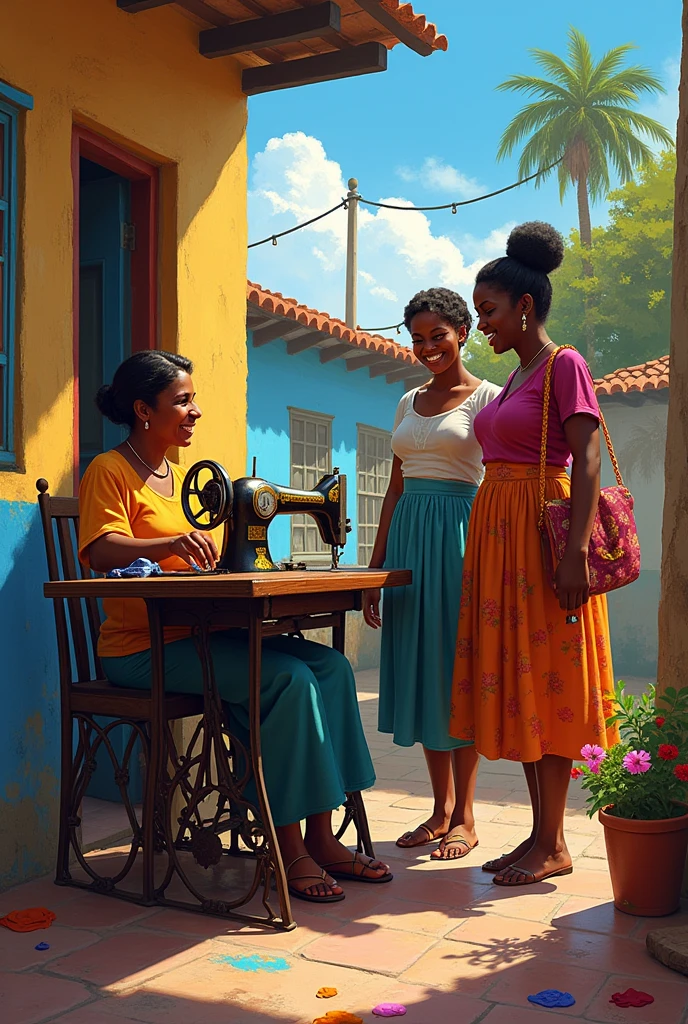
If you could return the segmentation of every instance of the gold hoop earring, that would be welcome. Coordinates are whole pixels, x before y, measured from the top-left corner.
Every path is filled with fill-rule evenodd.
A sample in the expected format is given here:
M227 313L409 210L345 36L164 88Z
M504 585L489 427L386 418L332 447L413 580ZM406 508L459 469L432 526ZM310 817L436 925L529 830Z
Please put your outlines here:
M522 330L524 333L527 329L527 319L525 311L522 315Z

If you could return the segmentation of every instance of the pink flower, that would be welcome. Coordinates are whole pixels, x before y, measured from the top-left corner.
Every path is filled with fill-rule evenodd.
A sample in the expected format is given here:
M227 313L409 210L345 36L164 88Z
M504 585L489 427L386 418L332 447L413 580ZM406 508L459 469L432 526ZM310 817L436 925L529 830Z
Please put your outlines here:
M603 748L596 744L585 744L581 750L581 758L585 760L602 760L607 756Z
M600 767L602 763L606 758L606 753L603 748L596 744L585 744L581 750L581 756L585 761L586 765L593 774L599 774Z
M630 774L639 774L647 772L651 767L651 761L650 754L645 750L637 751L631 750L623 757L623 765Z

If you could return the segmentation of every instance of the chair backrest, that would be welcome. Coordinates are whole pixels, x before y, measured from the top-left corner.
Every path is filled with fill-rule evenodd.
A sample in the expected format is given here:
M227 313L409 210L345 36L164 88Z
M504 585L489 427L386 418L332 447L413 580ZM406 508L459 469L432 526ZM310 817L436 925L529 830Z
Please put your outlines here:
M82 683L103 679L103 672L96 650L101 618L97 600L93 598L53 599L55 613L61 680L63 684ZM90 578L92 574L80 564L78 556L79 504L77 497L54 497L50 495L48 481L42 478L36 482L50 581Z

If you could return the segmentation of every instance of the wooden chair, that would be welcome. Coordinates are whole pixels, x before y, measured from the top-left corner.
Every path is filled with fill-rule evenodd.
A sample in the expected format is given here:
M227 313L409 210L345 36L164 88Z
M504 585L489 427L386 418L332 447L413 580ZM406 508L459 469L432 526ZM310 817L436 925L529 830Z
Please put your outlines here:
M115 687L105 678L96 650L101 618L96 599L54 599L61 695L61 766L59 832L56 883L86 888L147 905L155 903L154 853L162 847L164 831L156 813L161 780L152 766L159 761L167 765L175 756L169 722L202 714L202 697L175 694L164 697L164 716L167 723L166 737L151 737L151 727L154 720L151 695L146 691ZM80 837L81 804L96 765L95 757L100 753L110 760L132 831L130 850L120 870L114 875L99 875L93 858L85 858ZM86 578L89 574L78 561L79 506L77 497L51 497L47 480L41 478L36 483L50 580ZM146 769L140 822L128 790L130 761L139 739ZM138 851L142 849L143 881L135 890L122 886L136 862ZM114 728L130 727L131 734L120 759L109 737ZM70 850L90 880L74 879L70 871ZM101 717L114 720L106 724L96 720ZM150 755L162 748L162 758Z

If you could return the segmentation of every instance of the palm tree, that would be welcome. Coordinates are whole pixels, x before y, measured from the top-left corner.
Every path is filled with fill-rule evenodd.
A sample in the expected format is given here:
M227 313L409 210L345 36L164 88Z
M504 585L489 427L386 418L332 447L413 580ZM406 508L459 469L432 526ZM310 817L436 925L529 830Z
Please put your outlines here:
M538 178L538 185L554 170L550 165L556 164L561 201L570 185L576 185L581 244L589 249L592 243L590 203L604 197L610 189L610 165L622 184L631 179L635 170L654 156L640 135L671 148L674 143L669 131L657 121L632 109L642 95L666 92L660 81L647 67L623 64L633 45L627 44L611 49L595 65L588 42L581 32L571 27L569 31L568 60L541 49L530 50L535 61L548 77L514 75L498 86L499 90L520 92L538 98L521 109L503 132L497 159L508 157L523 140L528 139L522 151L519 164L519 177L526 177L541 168L551 168Z

